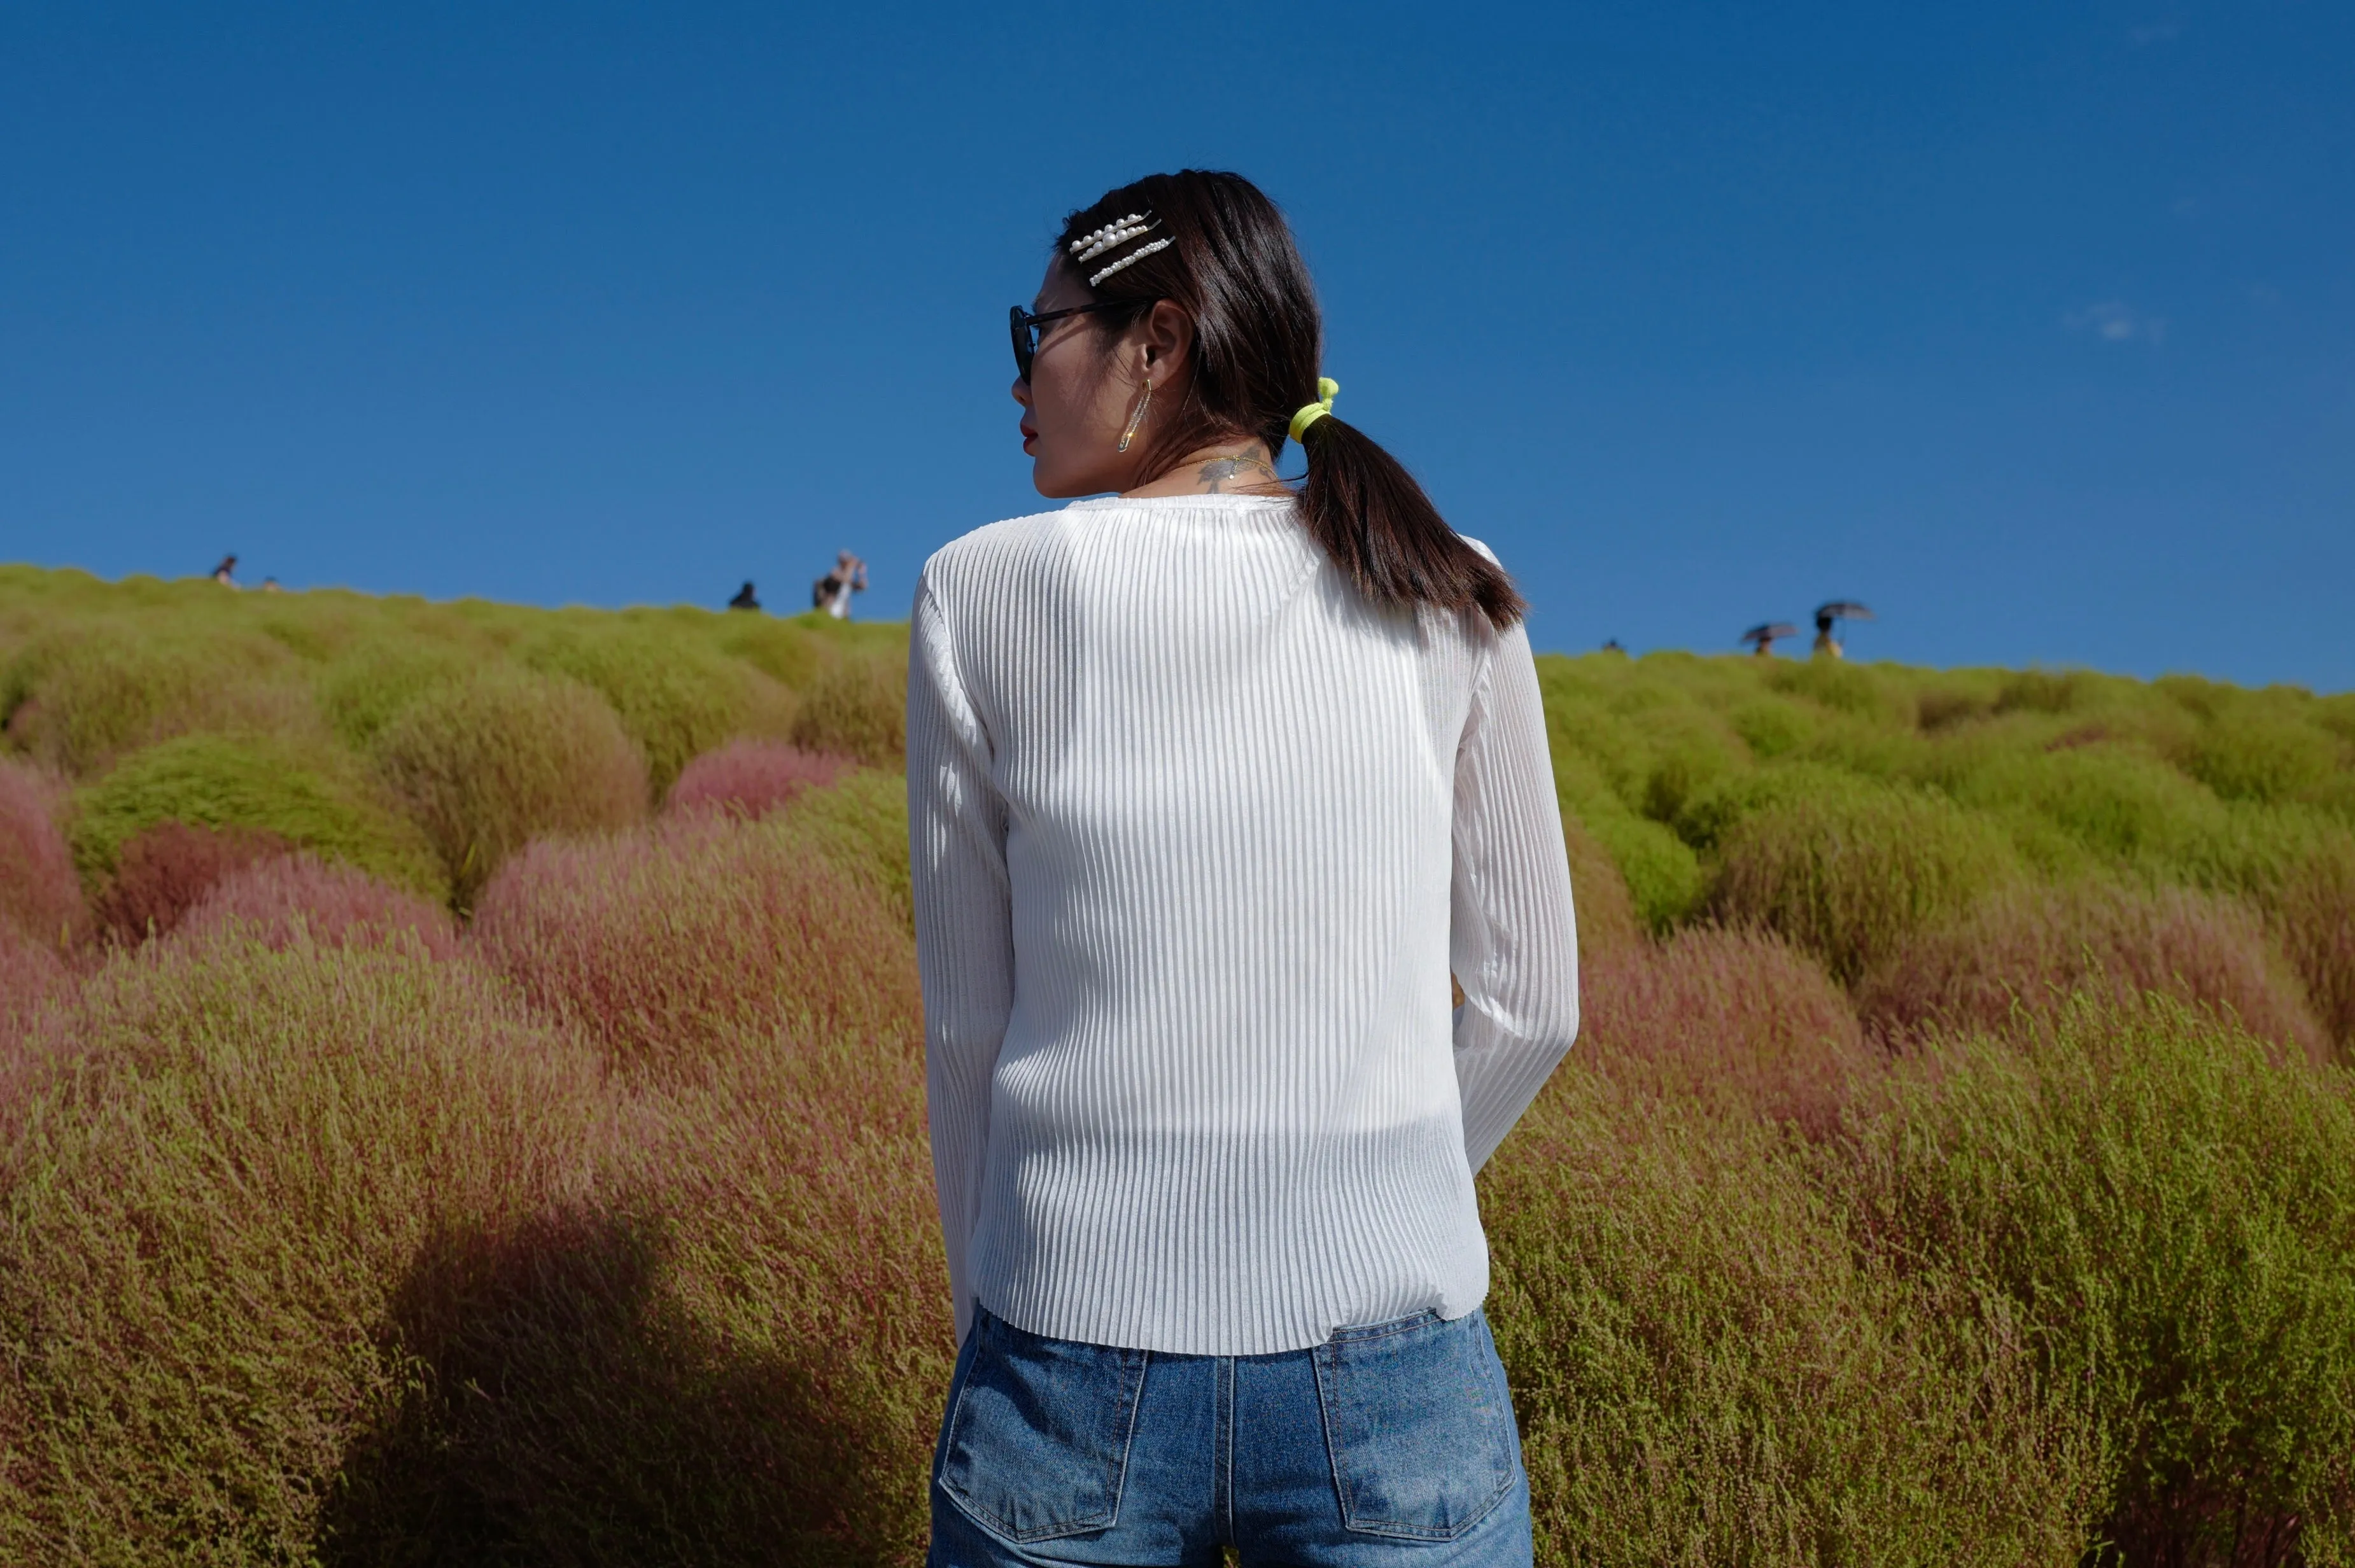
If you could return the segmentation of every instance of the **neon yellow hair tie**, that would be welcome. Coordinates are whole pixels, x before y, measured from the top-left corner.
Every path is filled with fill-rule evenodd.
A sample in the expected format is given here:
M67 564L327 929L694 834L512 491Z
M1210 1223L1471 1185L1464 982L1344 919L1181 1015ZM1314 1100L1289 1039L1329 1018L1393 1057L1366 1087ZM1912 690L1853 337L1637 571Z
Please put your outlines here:
M1318 400L1303 406L1292 418L1288 429L1290 438L1296 443L1300 442L1305 430L1316 421L1330 413L1335 397L1339 389L1338 382L1329 378L1319 378L1317 384Z

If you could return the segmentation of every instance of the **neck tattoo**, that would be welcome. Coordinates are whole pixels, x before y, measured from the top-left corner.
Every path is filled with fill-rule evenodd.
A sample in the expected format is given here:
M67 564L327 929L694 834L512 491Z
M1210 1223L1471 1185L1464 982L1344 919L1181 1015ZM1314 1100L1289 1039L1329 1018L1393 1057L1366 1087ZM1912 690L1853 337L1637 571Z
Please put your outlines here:
M1244 453L1212 460L1203 464L1198 472L1200 481L1210 494L1223 493L1225 484L1235 479L1246 470L1254 470L1271 483L1277 477L1272 464L1253 454Z

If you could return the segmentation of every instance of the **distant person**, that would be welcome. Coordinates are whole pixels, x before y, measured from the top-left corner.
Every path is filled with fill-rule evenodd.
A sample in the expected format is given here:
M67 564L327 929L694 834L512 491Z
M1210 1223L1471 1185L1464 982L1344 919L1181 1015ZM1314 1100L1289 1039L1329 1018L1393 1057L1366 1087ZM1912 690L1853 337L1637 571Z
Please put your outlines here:
M849 549L839 552L835 569L815 582L813 592L813 608L822 610L837 619L849 618L852 593L865 591L867 585L866 564Z
M734 610L759 612L762 607L755 594L754 583L747 579L734 597L728 602L728 609Z
M1814 656L1844 658L1843 645L1836 635L1837 623L1842 619L1874 619L1873 613L1866 606L1857 602L1833 601L1818 606L1813 616L1817 632L1812 646Z
M1011 313L1021 434L1042 496L1094 498L978 529L932 555L912 603L907 771L932 1147L960 1350L931 1488L933 1567L1217 1561L1375 1568L1528 1568L1531 1506L1506 1378L1481 1309L1490 1274L1473 1179L1572 1043L1579 1002L1571 883L1522 598L1487 549L1455 533L1391 454L1335 415L1314 286L1279 209L1240 176L1187 171L1119 188L1067 219L1036 301ZM1277 480L1287 439L1305 454L1305 488Z
M1609 638L1602 645L1602 652L1625 655L1626 651L1619 640L1614 637Z
M1797 635L1797 628L1787 623L1766 623L1746 630L1737 641L1753 645L1753 654L1760 657L1772 657L1775 641Z
M281 585L273 576L265 576L261 585L261 591L267 593L274 593L282 592Z
M233 578L233 571L239 558L233 553L225 556L210 575L217 583L233 588L238 586Z

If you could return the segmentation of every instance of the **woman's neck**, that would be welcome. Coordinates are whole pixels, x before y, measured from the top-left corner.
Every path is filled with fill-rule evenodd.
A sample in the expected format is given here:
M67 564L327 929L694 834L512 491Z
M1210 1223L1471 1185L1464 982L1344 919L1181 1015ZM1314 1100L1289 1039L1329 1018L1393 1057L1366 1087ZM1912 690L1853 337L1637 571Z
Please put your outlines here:
M1122 494L1127 498L1214 494L1239 494L1284 497L1292 493L1277 477L1271 453L1263 442L1250 439L1215 444L1188 454L1158 477Z

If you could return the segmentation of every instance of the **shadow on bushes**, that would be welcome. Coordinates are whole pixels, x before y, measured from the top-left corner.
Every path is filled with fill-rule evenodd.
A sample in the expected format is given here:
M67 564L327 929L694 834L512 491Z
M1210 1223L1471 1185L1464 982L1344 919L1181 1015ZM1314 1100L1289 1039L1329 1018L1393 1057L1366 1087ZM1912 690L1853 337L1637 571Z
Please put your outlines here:
M390 1312L391 1353L411 1366L409 1397L348 1446L318 1534L319 1561L338 1568L432 1563L859 1563L884 1560L858 1516L876 1457L855 1413L823 1395L804 1370L716 1339L684 1319L660 1287L668 1227L657 1215L623 1209L548 1216L513 1234L460 1232L433 1238L396 1291Z

